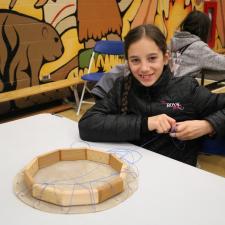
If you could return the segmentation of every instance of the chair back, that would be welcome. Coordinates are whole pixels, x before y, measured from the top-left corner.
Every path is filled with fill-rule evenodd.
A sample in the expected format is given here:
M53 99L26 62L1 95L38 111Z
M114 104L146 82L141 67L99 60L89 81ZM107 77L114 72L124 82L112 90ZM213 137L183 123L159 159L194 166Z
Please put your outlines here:
M89 60L88 73L89 75L91 72L91 67L93 63L95 55L95 53L99 54L114 55L119 55L123 56L124 54L124 45L122 41L106 40L99 40L101 41L97 41L93 49L93 50L90 61Z
M107 40L103 40L96 42L94 49L94 51L97 53L103 54L116 55L124 55L124 45L122 41Z
M85 101L83 100L86 89L90 94L91 92L87 85L87 82L98 82L103 76L107 74L108 73L103 71L93 72L91 74L91 69L95 58L95 54L109 55L113 55L124 56L124 46L122 41L106 40L99 40L101 41L97 41L93 49L93 50L90 61L89 62L88 70L87 74L84 74L81 78L85 81L84 84L81 96L80 101L78 106L77 115L79 115L80 109L82 104L85 103L90 103L89 101ZM92 104L94 103L92 102L91 102Z

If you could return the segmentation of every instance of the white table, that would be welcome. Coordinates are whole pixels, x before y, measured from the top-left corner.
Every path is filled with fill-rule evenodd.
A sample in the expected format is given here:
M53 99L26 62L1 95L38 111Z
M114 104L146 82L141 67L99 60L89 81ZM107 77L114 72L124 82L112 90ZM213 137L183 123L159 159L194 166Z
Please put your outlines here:
M225 225L225 179L207 172L201 170L178 162L168 158L129 144L117 144L91 143L92 146L108 149L120 146L122 149L131 148L136 150L139 159L136 163L139 173L139 188L133 195L124 202L113 208L101 212L85 214L54 214L43 212L28 206L19 200L13 193L13 180L15 176L32 158L45 152L59 148L68 147L74 147L82 143L79 137L77 123L62 117L59 117L48 114L41 114L0 125L0 142L1 146L0 169L0 200L1 204L0 221L0 225L58 225L62 224L67 225L104 225L120 225L118 224L140 225Z

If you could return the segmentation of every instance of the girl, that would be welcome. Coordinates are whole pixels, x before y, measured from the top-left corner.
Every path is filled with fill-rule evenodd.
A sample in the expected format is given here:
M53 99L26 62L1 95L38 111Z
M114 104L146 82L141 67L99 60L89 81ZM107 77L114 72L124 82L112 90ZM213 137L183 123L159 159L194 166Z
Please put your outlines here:
M210 93L206 88L198 85L197 81L189 76L174 78L168 66L168 57L166 41L164 35L158 28L153 25L141 25L129 31L125 39L125 55L131 73L125 77L121 77L116 80L115 84L107 96L99 101L88 111L84 115L79 122L79 127L80 137L84 140L90 141L119 142L125 142L129 141L137 145L191 165L196 165L197 158L197 154L200 149L200 137L207 135L223 135L225 131L225 96Z

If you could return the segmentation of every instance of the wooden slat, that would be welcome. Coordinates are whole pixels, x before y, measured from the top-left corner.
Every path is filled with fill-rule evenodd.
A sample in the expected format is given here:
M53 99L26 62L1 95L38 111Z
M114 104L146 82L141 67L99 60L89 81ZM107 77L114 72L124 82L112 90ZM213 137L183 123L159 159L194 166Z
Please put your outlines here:
M225 87L222 87L212 90L213 93L225 93Z
M204 80L204 85L206 85L216 82L215 80L205 79ZM200 85L201 83L201 79L200 78L196 78L196 80L197 80Z
M98 189L99 197L99 201L97 202L102 202L118 194L124 190L123 181L121 177L115 177L114 179L104 184L97 188Z
M54 90L60 89L78 84L82 83L82 80L79 78L74 78L72 79L66 79L48 83L20 89L7 92L0 93L0 102L4 102L18 99L35 95L46 92Z
M51 165L55 163L60 161L60 151L58 150L59 151L55 151L44 154L38 157L38 166L40 169Z
M222 87L212 90L213 93L225 93L225 87ZM204 85L207 85L215 82L217 81L213 80L205 79L204 81ZM201 79L197 78L196 78L200 85L201 82ZM221 83L224 84L224 83L225 82Z
M220 54L225 54L225 48L219 48L221 49L217 49L216 52Z

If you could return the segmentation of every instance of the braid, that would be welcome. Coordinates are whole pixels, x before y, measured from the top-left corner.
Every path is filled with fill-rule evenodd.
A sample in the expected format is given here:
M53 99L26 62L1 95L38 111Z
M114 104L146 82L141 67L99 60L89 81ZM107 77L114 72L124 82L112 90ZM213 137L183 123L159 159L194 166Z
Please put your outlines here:
M124 78L124 86L122 96L122 101L121 112L123 113L127 113L128 109L128 94L131 87L131 77L130 75L125 77Z

